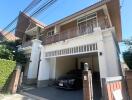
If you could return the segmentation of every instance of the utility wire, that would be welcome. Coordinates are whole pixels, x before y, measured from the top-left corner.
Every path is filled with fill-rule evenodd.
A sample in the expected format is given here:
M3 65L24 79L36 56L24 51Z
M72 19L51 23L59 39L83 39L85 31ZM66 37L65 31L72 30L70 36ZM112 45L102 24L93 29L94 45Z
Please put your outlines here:
M26 13L30 11L42 1L43 0L34 0L22 11ZM18 16L14 19L14 20L9 23L1 32L2 33L7 29L17 22ZM11 32L15 30L15 28L12 28L14 29L10 29L12 30L10 31L4 35L0 35L4 38L3 39L7 40L5 36Z
M33 7L37 6L42 0L34 0L22 11L26 13L33 9ZM1 32L3 32L11 26L17 21L18 17L18 16L12 21L10 21L12 22L8 24Z
M40 6L43 6L38 8L40 9L35 10L31 15L30 17L35 17L39 15L41 13L43 13L41 12L48 9L48 7L49 7L57 1L58 0L49 0L51 1L48 0L48 1L44 3ZM12 30L11 28L11 32L10 30L9 33L13 32L16 28L15 26Z
M49 0L45 2L38 8L36 8L38 9L34 11L30 16L30 17L34 17L40 14L41 13L43 13L41 12L47 9L57 1L58 0ZM42 0L33 0L29 5L28 7L27 7L22 11L27 12L28 12L33 9L33 7L39 4ZM10 24L10 26L9 24L7 28L11 26L11 25L17 21L18 17L18 15ZM16 29L16 27L15 27L9 31L6 35L10 33ZM4 35L3 37L5 37ZM35 3L35 1L36 1L36 2ZM32 5L31 6L31 4L32 4Z
M17 21L18 17L16 17L13 21L12 20L10 24L9 24L1 31L2 33L11 26Z
M58 0L49 0L51 1L48 0L48 1L41 5L40 8L35 11L31 14L31 17L34 17L41 13L41 12L45 10L49 7Z
M33 9L33 8L39 4L42 0L34 0L27 6L29 7L27 7L22 11L26 13Z

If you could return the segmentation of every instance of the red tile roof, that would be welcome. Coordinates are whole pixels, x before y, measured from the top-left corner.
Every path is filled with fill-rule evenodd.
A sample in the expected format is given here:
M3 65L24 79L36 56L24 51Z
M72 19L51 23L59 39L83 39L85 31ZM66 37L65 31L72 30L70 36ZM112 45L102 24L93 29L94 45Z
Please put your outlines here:
M4 32L0 32L0 36L4 36L4 39L5 37L7 41L14 41L20 38L16 37L13 33Z

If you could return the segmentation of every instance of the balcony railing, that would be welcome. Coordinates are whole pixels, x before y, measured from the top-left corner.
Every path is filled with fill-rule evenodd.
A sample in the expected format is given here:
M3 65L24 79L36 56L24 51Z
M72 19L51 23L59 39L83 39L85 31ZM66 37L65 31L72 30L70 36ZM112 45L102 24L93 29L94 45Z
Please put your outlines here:
M32 46L32 41L26 41L28 42L24 42L21 46L21 48L23 48L27 47Z
M94 27L90 26L92 27L83 27L79 29L80 28L75 27L68 29L59 33L55 33L57 34L52 36L46 37L44 37L43 42L44 44L48 44L53 43L60 41L64 41L64 40L79 36L86 34L89 34L93 32Z

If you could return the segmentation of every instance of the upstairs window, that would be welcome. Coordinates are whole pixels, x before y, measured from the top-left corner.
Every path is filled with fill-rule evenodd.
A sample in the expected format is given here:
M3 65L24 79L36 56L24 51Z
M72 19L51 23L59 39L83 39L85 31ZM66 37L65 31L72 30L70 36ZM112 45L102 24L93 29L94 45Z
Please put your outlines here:
M84 22L88 21L89 20L93 19L97 17L96 13L92 13L94 14L90 14L82 17L78 19L78 24Z
M33 38L31 39L36 39L38 37L35 35L31 37Z
M54 34L54 30L51 30L47 32L47 37L53 36Z
M87 15L82 17L78 19L77 24L78 22L79 34L84 34L93 32L94 27L97 27L97 17L96 13L92 13L94 14Z

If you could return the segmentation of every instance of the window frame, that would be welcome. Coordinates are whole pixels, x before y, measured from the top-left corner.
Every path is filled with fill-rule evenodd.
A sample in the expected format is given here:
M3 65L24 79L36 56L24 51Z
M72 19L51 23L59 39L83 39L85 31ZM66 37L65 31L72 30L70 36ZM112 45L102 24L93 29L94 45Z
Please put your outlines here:
M50 37L54 35L55 35L55 33L54 29L50 30L46 32L46 37ZM50 34L49 35L49 33L50 33Z

